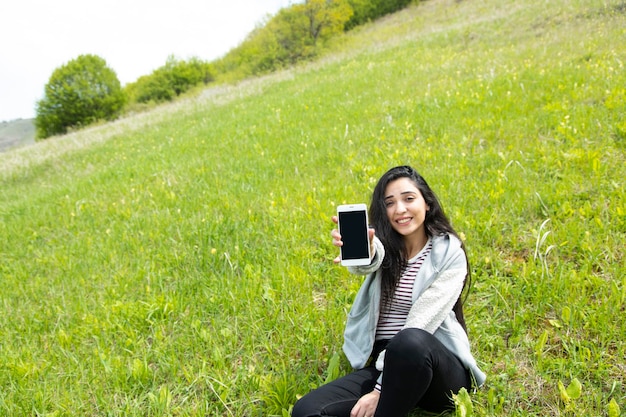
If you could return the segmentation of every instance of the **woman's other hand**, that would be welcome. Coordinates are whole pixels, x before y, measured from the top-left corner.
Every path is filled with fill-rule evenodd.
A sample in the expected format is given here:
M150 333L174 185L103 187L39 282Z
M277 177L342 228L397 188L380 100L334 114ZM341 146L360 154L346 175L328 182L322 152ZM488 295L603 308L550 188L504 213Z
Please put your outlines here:
M380 392L374 390L360 398L355 406L351 409L350 417L373 417L375 413L378 403L380 395Z

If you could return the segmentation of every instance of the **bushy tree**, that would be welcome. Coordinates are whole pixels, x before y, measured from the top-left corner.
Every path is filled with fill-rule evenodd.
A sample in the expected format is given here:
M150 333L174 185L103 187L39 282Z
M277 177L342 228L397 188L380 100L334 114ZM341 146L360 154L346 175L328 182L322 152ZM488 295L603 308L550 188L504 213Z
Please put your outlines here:
M266 73L313 57L317 54L320 43L343 31L344 25L352 15L352 10L347 0L307 0L303 3L282 9L273 17L263 25L251 32L244 42L233 50L217 63L220 72L239 78Z
M308 33L310 39L314 45L320 40L324 40L344 31L345 25L354 13L352 8L347 0L307 0L305 3L294 6L295 9L302 12L306 18Z
M172 57L166 62L165 71L168 75L169 83L177 96L189 90L193 87L200 84L207 84L213 80L213 75L211 65L197 58L193 58L186 60L178 60Z
M175 96L174 90L172 89L167 80L164 72L154 71L153 73L139 77L136 81L125 86L125 90L131 103L145 103L152 102L157 103L172 100Z
M111 120L118 116L125 104L125 97L116 74L112 69L108 67L105 60L95 55L83 55L54 70L45 88L44 98L37 102L35 123L38 138L45 138L53 135L66 133L68 129L83 126L101 120Z
M168 101L185 92L197 85L202 83L207 84L214 79L213 72L210 64L197 58L192 58L188 60L177 60L174 56L170 56L165 65L157 69L151 74L140 77L137 81L126 86L125 88L131 101L140 103Z
M242 79L254 75L270 72L278 67L279 57L281 51L275 34L271 30L267 30L267 26L259 26L252 31L242 43L230 51L223 57L215 62L217 72L222 80L232 81Z
M302 60L316 56L318 44L342 32L345 24L352 15L352 9L346 0L308 0L304 3L296 4L289 8L283 9L268 24L266 29L275 34L276 40L282 53L278 56L280 63L290 65Z

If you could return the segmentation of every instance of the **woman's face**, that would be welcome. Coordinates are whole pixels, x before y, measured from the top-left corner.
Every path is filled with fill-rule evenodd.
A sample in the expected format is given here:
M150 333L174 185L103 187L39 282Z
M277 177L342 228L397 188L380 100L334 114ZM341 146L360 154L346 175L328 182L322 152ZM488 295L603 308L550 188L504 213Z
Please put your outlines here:
M388 184L385 190L385 197L384 201L387 215L393 229L403 236L405 240L413 238L422 239L426 238L426 232L424 227L424 223L426 212L429 208L421 193L412 180L408 178L404 177L393 181Z

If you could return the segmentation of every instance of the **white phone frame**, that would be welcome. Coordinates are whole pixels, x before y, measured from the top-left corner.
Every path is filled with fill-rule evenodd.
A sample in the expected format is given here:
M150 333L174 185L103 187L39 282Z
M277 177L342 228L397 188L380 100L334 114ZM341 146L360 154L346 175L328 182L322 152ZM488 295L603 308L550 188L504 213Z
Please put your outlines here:
M340 213L344 212L348 212L363 211L365 214L365 223L367 243L367 258L345 259L341 258L341 265L346 266L365 266L371 264L371 249L369 241L368 222L368 213L366 204L362 203L355 204L349 204L339 205L337 209L338 229L341 234ZM340 249L340 255L342 254L341 247Z

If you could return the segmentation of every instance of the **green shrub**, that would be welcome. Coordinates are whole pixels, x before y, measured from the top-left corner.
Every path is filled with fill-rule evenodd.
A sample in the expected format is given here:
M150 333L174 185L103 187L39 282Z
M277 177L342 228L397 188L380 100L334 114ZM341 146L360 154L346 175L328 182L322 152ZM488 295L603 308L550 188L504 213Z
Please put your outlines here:
M37 138L45 138L53 135L66 133L69 128L84 126L99 120L110 120L115 118L123 108L126 100L116 73L108 67L105 60L95 55L82 55L58 68L54 71L45 87L45 95L43 99L37 102L36 115Z
M168 59L165 65L155 70L152 74L140 77L137 81L126 86L125 89L129 97L131 102L145 103L150 102L162 102L171 100L199 84L203 83L206 84L214 80L212 68L210 64L197 58L193 58L186 61L177 59L171 55Z
M353 10L353 15L345 25L345 29L349 30L355 27L396 11L403 9L410 4L412 0L347 0Z
M133 83L127 85L125 89L131 103L136 102L140 103L153 102L162 102L172 100L176 94L169 84L165 72L159 72L158 70L149 75L142 76Z
M176 95L180 95L195 86L202 83L207 84L213 80L212 72L208 63L204 62L197 58L193 58L186 61L179 61L171 56L162 70L166 73L166 78Z

